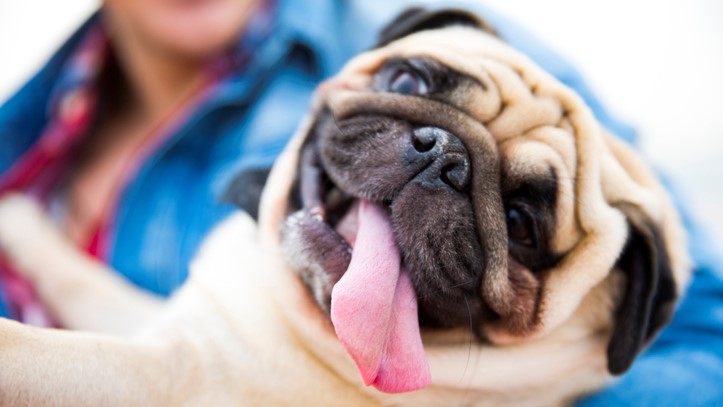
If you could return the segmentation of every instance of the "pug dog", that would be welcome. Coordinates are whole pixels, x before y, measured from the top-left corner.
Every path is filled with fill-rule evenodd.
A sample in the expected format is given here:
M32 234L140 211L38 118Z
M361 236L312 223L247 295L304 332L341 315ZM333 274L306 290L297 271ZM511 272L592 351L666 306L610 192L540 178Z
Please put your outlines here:
M319 88L310 116L274 166L258 207L258 225L252 218L258 203L247 194L260 173L242 175L228 192L248 209L227 219L207 239L191 267L191 277L166 303L136 290L91 259L75 252L37 207L21 196L6 196L0 204L0 247L37 290L62 325L90 332L39 329L0 319L0 405L156 405L241 405L562 406L607 384L612 376L622 374L670 318L690 271L683 229L671 201L653 173L628 145L607 134L580 97L497 37L487 23L466 12L451 10L432 12L416 9L401 15L382 33L380 46L360 55Z

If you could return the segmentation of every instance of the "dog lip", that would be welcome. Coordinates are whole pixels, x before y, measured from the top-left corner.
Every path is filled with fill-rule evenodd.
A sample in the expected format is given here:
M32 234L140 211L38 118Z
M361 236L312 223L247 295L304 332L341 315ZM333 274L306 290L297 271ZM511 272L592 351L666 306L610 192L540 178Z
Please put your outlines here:
M302 151L300 166L300 196L303 209L318 217L333 228L337 227L342 220L346 219L347 226L343 228L347 242L352 237L349 232L348 224L354 224L349 222L349 212L353 212L353 207L360 198L352 195L334 183L327 174L319 157L319 152L310 144ZM381 202L375 202L383 206L388 206Z

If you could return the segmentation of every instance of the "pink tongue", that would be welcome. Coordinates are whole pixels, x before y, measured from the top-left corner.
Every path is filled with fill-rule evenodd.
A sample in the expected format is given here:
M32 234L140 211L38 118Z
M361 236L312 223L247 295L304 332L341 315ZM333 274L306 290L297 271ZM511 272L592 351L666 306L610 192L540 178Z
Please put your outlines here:
M373 385L381 391L394 393L418 390L429 385L431 378L420 336L416 298L408 273L400 269L401 261L388 217L383 209L368 201L361 201L358 216L358 231L349 268L332 290L331 317L337 335L355 362L366 385Z

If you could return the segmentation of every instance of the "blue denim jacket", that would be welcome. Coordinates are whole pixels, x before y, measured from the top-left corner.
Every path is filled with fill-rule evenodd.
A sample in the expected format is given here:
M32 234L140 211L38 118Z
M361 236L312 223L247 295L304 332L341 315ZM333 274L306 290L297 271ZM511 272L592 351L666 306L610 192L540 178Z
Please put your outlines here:
M373 45L375 33L407 3L386 0L350 1L279 1L279 14L274 32L257 50L248 72L225 79L215 98L209 101L159 150L142 167L139 173L122 194L114 230L114 244L107 260L111 266L137 285L157 293L168 294L181 284L187 276L187 265L210 228L235 209L231 206L218 203L218 197L234 173L245 168L270 166L307 110L310 94L318 82L336 71L354 54ZM723 261L713 249L711 241L690 218L686 218L696 273L687 296L674 320L653 345L616 384L577 404L585 407L618 405L643 406L723 406ZM74 34L40 72L0 108L0 172L6 170L37 138L46 123L48 100L64 62L82 37L87 25ZM631 143L635 141L634 131L608 114L572 67L522 28L477 4L457 3L479 12L497 28L502 37L583 96L601 122L617 135Z

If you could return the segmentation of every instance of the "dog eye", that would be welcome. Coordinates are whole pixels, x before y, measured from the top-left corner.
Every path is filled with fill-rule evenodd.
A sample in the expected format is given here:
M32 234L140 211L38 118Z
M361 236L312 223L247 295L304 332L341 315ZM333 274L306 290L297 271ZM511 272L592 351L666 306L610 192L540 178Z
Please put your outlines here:
M388 87L389 91L396 93L408 95L420 95L428 93L428 85L422 75L409 67L404 66L400 68L390 76Z
M508 234L508 238L515 243L527 247L535 247L537 240L534 219L527 211L519 207L513 206L506 210L506 219Z

